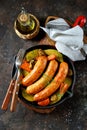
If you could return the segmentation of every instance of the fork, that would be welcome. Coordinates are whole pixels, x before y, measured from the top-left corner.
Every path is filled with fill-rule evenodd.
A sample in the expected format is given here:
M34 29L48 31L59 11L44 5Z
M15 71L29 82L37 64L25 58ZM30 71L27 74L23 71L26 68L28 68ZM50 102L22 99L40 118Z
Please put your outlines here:
M25 52L25 50L24 49L20 49L15 62L17 70L17 78L16 79L14 88L12 98L10 109L11 112L15 111L18 98L18 94L20 85L20 76L21 72L20 71L20 66L22 62Z

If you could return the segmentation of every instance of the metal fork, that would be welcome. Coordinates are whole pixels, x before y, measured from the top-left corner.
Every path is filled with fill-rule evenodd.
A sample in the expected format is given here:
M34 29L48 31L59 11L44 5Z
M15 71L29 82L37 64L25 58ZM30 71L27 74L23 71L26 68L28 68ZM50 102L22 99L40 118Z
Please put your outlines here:
M20 85L20 73L21 75L20 70L20 66L22 62L25 52L25 50L24 49L20 49L16 58L15 65L16 63L17 73L17 78L16 79L14 88L12 98L10 109L11 112L15 111L18 98L18 94Z

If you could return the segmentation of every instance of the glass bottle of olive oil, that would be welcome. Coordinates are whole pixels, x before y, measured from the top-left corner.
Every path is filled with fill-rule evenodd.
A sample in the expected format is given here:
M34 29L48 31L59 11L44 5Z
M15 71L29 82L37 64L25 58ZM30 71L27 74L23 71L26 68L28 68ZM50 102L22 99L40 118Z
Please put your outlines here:
M31 14L30 16L30 14L26 12L24 8L22 8L22 10L20 14L18 15L16 23L17 29L23 34L28 34L33 32L35 28L35 24L36 24L34 19L33 18Z

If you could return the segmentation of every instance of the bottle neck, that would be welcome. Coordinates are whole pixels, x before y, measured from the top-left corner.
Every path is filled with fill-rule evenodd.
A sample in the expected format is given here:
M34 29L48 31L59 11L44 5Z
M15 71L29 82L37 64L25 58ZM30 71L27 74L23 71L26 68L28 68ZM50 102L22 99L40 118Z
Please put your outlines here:
M35 27L35 23L36 25L35 21L30 14L25 11L22 10L20 14L18 15L17 20L17 26L18 30L19 30L24 33L29 33L33 31Z
M19 20L24 23L27 22L28 18L27 14L22 14L19 16Z

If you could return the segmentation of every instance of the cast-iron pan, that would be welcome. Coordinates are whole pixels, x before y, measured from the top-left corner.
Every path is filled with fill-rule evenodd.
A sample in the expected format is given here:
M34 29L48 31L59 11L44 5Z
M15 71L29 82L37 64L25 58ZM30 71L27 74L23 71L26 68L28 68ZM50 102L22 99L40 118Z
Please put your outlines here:
M57 102L57 103L46 106L40 106L33 102L30 102L24 99L22 95L22 92L21 87L20 87L18 96L21 101L25 103L23 104L26 104L32 107L34 107L40 109L40 108L43 109L47 109L58 106L58 105L62 103L66 100L72 97L73 95L73 90L75 83L76 77L76 73L75 68L73 63L67 56L63 55L64 61L66 61L68 63L69 67L70 68L71 68L73 72L72 79L72 83L68 90L69 91L65 93L65 94L60 101ZM34 46L30 48L28 48L25 53L25 54L30 51L36 49L44 49L42 50L47 49L57 49L53 46L49 45L36 45L38 46Z

